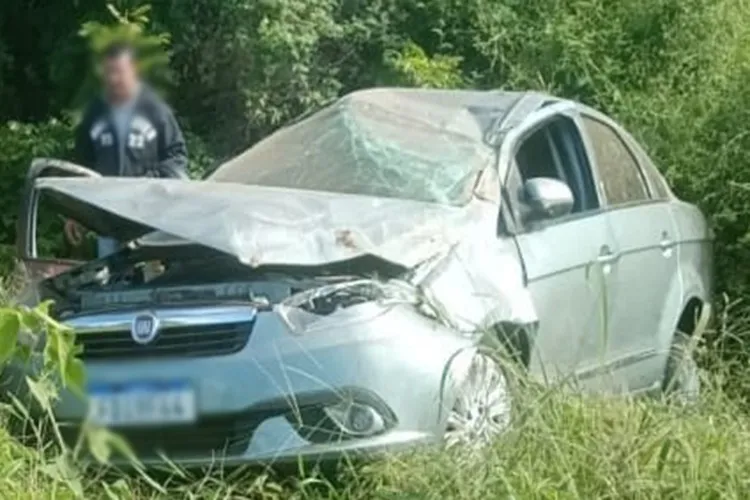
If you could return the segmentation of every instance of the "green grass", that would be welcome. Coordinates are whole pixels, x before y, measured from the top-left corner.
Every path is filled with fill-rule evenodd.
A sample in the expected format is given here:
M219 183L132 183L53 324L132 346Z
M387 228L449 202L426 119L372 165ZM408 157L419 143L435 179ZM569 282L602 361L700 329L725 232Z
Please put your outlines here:
M513 431L479 454L430 452L398 457L359 468L347 468L333 481L313 476L278 479L257 473L239 471L223 476L219 473L198 476L191 480L161 479L162 491L140 478L103 477L92 469L83 473L70 472L68 480L60 475L66 469L48 465L39 452L21 447L5 434L0 432L0 498L75 498L73 481L79 480L86 498L186 498L415 499L559 498L564 499L623 498L750 498L750 418L721 390L710 386L699 406L687 409L652 400L611 397L576 396L561 390L528 389L522 401L523 411Z
M252 471L218 471L185 477L159 475L152 478L117 475L98 469L82 469L78 464L54 452L24 447L10 437L0 424L0 499L66 499L70 498L137 499L197 498L216 499L451 499L537 498L546 499L621 499L750 498L750 413L745 396L750 393L750 379L743 364L720 361L737 357L707 346L728 344L721 339L742 338L750 319L745 308L726 302L718 319L719 330L708 334L698 348L703 367L709 368L702 374L704 386L700 404L687 408L656 399L582 395L558 388L544 388L529 384L518 392L518 410L513 428L490 448L477 453L429 451L393 457L367 466L343 467L338 477L303 474L279 477Z

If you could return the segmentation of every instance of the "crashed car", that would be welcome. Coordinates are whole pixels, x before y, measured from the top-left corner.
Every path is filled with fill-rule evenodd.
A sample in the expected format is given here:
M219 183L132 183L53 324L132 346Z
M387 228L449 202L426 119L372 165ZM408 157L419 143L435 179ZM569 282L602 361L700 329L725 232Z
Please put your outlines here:
M56 319L76 329L88 375L88 400L65 393L54 409L59 421L76 423L88 419L122 433L145 462L164 455L184 465L261 463L371 455L433 443L485 444L510 425L515 404L508 359L534 379L598 392L670 392L694 399L699 389L697 369L686 344L705 327L711 308L711 232L698 209L676 198L641 146L611 119L581 104L531 92L417 90L384 88L356 92L274 133L201 180L103 178L83 168L56 160L37 160L30 170L19 232L19 249L33 284L25 294L26 304L53 299ZM44 258L36 250L39 199L96 233L126 243L115 255L82 263ZM13 365L2 374L5 384L20 380L27 368Z

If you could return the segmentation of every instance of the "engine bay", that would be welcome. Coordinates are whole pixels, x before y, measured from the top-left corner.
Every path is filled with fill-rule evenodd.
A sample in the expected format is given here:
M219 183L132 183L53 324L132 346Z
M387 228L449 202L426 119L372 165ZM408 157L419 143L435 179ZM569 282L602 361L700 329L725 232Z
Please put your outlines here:
M260 308L268 307L272 304L280 302L292 294L292 286L285 283L273 282L239 282L184 286L175 286L153 287L147 285L120 290L87 290L80 292L80 308L81 312L149 306L160 306L213 303L220 302L252 302Z
M240 263L235 257L202 247L173 248L128 248L109 257L91 262L40 282L38 286L41 300L53 299L55 306L55 315L61 319L83 313L160 306L184 306L239 302L254 304L259 310L268 309L294 295L317 288L360 280L364 278L387 279L403 275L403 268L369 256L323 266L263 266L255 268ZM356 294L334 293L330 300L336 303L362 300L363 289ZM336 304L322 304L326 300L316 296L313 308L334 309Z

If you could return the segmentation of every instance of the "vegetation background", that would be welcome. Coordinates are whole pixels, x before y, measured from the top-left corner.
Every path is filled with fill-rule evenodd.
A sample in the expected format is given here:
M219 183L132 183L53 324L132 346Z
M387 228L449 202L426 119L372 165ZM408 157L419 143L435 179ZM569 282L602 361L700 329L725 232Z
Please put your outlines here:
M522 89L537 89L584 102L616 117L644 144L681 198L699 205L709 217L716 234L716 270L721 322L703 347L721 356L710 356L716 388L702 412L676 420L673 412L641 403L595 406L540 394L542 408L511 452L502 448L481 467L460 468L442 463L446 458L418 459L408 474L399 462L342 490L330 490L313 482L297 484L294 491L270 488L258 478L244 485L243 495L302 495L370 498L378 491L386 498L504 497L585 498L743 498L750 493L747 477L750 420L745 416L750 350L742 348L750 338L749 310L743 301L750 291L750 26L750 2L743 0L153 0L149 11L136 1L74 0L3 0L0 5L0 262L11 266L21 182L33 156L68 157L72 143L72 129L93 83L91 52L110 36L133 37L144 44L155 79L166 92L188 134L193 174L198 177L294 117L355 89L380 85ZM32 457L18 466L20 450L0 440L0 467L8 480L0 482L0 497L19 498L35 490L14 489L13 477L37 477L40 467ZM230 498L238 492L221 482L175 489L185 496L211 491L219 498ZM113 499L118 487L134 495L128 484L118 483L105 491ZM61 235L50 228L44 244L56 245ZM54 494L44 485L39 494Z

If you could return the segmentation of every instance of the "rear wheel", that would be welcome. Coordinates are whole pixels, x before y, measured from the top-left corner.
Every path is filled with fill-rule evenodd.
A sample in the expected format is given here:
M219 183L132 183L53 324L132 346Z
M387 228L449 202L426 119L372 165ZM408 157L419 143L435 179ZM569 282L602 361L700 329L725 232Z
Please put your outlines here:
M461 446L480 447L490 444L494 438L503 433L510 426L513 404L510 384L507 374L498 361L488 354L480 352L474 355L466 375L459 387L458 395L449 415L444 437L447 447Z
M669 354L663 386L664 393L672 400L678 403L688 405L696 403L700 394L700 380L698 367L694 358L691 337L681 332L676 332Z

